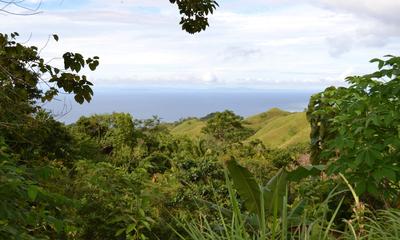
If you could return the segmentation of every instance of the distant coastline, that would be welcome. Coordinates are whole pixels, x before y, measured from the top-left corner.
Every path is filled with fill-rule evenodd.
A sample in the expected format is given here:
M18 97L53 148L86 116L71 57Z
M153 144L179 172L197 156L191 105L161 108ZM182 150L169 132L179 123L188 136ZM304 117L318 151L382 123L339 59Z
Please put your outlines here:
M235 113L245 117L253 115L275 107L288 111L295 112L303 111L307 106L310 96L319 91L315 90L271 89L272 90L239 88L227 89L220 88L214 89L196 89L174 88L139 88L135 89L121 88L96 89L92 102L81 105L74 102L72 96L67 95L59 97L56 101L45 104L44 108L53 112L57 119L68 124L76 121L81 116L117 112L126 112L132 114L133 118L142 119L150 118L155 115L159 116L163 122L171 122L188 117L202 117L211 112L220 111L227 109L233 110Z

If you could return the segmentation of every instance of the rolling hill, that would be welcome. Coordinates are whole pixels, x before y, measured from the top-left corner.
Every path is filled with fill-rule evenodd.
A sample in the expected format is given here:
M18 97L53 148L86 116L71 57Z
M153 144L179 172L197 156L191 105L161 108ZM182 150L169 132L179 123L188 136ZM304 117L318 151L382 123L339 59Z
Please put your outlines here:
M285 147L294 144L303 143L307 143L309 139L310 129L309 125L306 119L306 114L303 112L299 112L295 113L290 113L287 115L278 116L266 121L264 125L253 135L249 137L248 141L257 139L261 140L264 144L268 146L281 147Z
M199 137L202 133L201 132L202 128L206 125L206 121L204 121L197 119L191 119L189 120L183 121L183 122L177 125L171 129L171 133L175 135L184 135L193 138Z
M265 112L251 116L245 119L244 120L244 125L251 128L256 131L260 130L263 127L271 121L277 118L279 118L285 116L290 115L290 112L287 112L277 108L273 108Z
M244 119L244 125L254 130L256 132L245 141L249 141L257 139L261 140L265 145L273 147L285 147L294 144L303 143L307 143L309 140L310 127L307 121L305 112L288 112L277 108L273 108L268 111ZM171 133L175 135L185 135L194 138L202 135L201 130L207 122L199 119L191 119L182 122L171 129Z

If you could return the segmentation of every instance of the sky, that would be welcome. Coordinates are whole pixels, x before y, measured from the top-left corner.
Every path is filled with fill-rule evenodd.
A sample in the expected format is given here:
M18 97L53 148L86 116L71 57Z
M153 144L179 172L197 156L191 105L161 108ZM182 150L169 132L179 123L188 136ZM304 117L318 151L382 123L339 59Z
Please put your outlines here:
M61 63L57 58L67 51L78 52L86 56L100 56L100 66L96 71L87 73L91 81L98 87L119 87L123 88L140 87L227 88L282 89L320 89L333 85L345 85L345 76L365 74L375 70L376 65L369 63L370 59L388 54L399 55L400 47L400 0L219 0L219 7L213 16L209 16L210 27L204 32L192 35L182 31L179 23L180 17L176 6L171 4L168 0L120 0L116 1L96 0L26 0L22 6L32 8L39 7L40 14L21 16L0 13L0 32L20 32L20 41L29 45L44 47L41 53L46 59L52 59L55 65ZM22 14L27 11L13 6L4 6L0 4L0 8ZM60 38L59 42L47 39L53 34L57 34Z

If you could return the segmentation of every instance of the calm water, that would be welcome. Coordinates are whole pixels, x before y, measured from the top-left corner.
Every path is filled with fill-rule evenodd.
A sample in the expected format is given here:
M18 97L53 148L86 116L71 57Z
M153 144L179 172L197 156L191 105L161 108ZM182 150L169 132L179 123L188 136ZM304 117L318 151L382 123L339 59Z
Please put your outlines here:
M276 107L289 111L302 111L306 108L309 98L315 91L287 90L267 90L263 91L253 90L187 90L181 89L177 90L137 89L101 89L95 91L94 99L90 102L82 105L76 104L70 96L60 97L56 100L43 106L50 110L55 114L57 119L66 123L71 123L77 120L82 115L89 116L87 115L117 112L126 112L131 113L134 118L142 119L149 118L155 115L159 116L164 121L170 122L178 120L182 118L191 116L196 117L201 117L213 112L229 109L242 116L247 116L263 112L271 108Z

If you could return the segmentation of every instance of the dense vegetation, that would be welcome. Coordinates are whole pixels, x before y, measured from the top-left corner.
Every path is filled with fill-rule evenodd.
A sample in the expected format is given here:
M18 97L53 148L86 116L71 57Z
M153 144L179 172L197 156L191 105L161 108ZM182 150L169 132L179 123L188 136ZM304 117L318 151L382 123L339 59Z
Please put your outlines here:
M67 53L63 55L64 68L58 68L47 64L35 46L27 47L17 42L18 33L8 35L0 34L0 239L331 239L397 239L400 233L399 194L400 169L398 163L400 155L400 58L392 56L371 60L378 63L378 71L368 75L348 77L349 87L331 87L311 98L307 113L289 113L276 109L245 119L228 110L210 114L201 119L189 119L173 124L162 123L158 118L139 120L126 113L117 113L81 117L76 123L65 126L40 107L41 102L51 101L61 92L73 94L77 102L90 101L93 94L90 81L79 72L86 67L94 71L99 64L99 57L85 58L79 53ZM206 25L193 26L190 20L193 16L205 17L215 6L216 2L210 1L211 10L203 6L193 15L181 1L172 1L177 3L181 10L183 26L193 33L204 29ZM304 144L304 137L310 130L304 124L305 114L311 126L311 144Z

